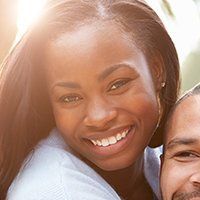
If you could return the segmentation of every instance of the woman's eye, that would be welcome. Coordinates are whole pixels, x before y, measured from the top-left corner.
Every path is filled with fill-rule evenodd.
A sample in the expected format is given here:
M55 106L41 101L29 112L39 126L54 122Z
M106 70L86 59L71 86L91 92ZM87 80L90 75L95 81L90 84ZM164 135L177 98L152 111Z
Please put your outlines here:
M69 95L67 96L62 96L59 100L64 103L68 103L66 104L71 103L76 103L84 98L81 97L76 95Z
M130 80L131 79L123 79L125 80L121 80L117 81L111 85L111 86L108 91L112 91L122 87L123 86L127 84Z

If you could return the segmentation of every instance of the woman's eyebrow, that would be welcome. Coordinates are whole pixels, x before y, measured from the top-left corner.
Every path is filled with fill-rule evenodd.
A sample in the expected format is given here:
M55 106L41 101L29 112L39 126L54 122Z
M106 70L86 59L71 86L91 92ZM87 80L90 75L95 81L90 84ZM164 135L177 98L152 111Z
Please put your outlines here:
M135 71L134 68L133 69L130 65L126 64L122 63L124 64L117 64L110 67L104 70L99 76L98 80L102 80L109 76L111 74L115 71L119 69L120 68L128 68L134 71ZM66 88L75 89L81 89L81 87L78 83L72 82L66 82L58 81L60 82L56 82L52 87L52 90L56 87L58 86ZM135 73L137 73L136 71Z
M194 138L176 138L172 140L166 145L166 150L170 150L178 146L185 145L192 145L196 144L200 142L198 139Z
M128 68L135 71L133 67L132 68L129 64L121 63L119 64L112 65L111 67L110 67L106 69L100 74L98 79L99 81L103 80L115 71L119 69L120 68Z
M58 86L61 87L73 89L80 89L81 87L78 83L72 82L66 82L62 81L64 82L60 81L58 82L57 82L54 84L53 85L51 89L53 90L54 88Z

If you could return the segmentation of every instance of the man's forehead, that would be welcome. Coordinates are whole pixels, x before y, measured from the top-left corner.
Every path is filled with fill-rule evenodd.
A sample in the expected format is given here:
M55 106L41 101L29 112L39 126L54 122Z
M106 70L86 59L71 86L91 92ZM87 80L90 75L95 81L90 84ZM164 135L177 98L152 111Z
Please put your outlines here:
M173 113L171 117L168 122L168 126L165 137L165 142L169 142L170 139L184 135L193 134L191 133L199 134L199 139L200 137L200 95L192 95L194 96L190 96L185 99L179 104L178 104Z

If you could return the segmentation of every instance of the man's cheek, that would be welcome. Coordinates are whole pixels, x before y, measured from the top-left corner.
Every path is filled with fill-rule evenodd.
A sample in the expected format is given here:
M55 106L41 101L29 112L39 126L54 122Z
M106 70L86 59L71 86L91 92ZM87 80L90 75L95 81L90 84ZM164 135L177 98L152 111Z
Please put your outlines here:
M174 171L174 166L171 166L169 162L165 162L164 160L161 173L161 187L163 198L163 200L170 200L170 198L171 198L174 191L175 191L176 185L177 184L176 181L177 177L176 179L176 171Z

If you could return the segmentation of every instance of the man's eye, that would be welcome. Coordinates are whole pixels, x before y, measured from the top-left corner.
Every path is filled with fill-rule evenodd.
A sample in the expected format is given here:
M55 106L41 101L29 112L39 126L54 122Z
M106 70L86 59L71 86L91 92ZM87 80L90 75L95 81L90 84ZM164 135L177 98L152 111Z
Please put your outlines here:
M75 95L71 95L67 96L62 96L59 100L64 103L75 103L83 99L82 97Z
M127 84L130 80L131 79L123 79L125 80L121 80L117 81L111 85L111 86L108 91L112 91L117 89Z
M176 153L174 156L176 160L184 162L185 160L185 162L193 160L200 157L197 153L189 151L184 151L182 152Z
M181 152L175 155L178 157L195 157L196 155L194 153L188 152Z

